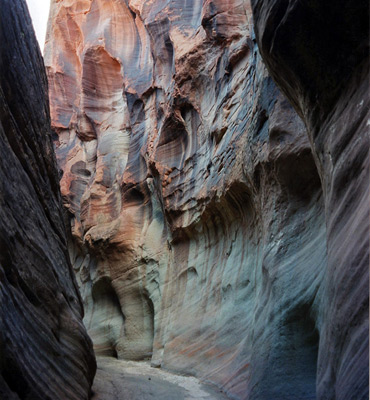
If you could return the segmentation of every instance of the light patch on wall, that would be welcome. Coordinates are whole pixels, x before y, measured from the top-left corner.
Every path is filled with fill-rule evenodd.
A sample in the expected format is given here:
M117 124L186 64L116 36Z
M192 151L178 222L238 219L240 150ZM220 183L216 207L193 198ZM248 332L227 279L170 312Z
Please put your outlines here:
M37 39L41 50L43 52L45 41L46 32L50 6L50 0L26 0L32 20Z

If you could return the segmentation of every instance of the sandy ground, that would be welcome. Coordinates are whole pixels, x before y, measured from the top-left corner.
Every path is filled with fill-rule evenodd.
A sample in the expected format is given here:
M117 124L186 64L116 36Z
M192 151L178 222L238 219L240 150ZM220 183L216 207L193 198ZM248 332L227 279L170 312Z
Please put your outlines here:
M114 358L104 357L97 357L98 367L93 387L93 395L92 400L214 400L227 399L226 395L215 387L201 383L197 378L178 375L159 369L150 367L150 362L138 362L118 360Z

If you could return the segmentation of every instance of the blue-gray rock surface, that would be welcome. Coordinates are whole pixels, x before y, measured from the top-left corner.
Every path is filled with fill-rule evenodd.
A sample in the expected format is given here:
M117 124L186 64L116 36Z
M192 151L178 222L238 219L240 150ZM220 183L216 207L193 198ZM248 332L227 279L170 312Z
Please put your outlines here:
M323 1L316 0L308 2L289 1L252 0L258 42L262 56L271 74L305 122L317 167L322 182L325 210L328 262L323 279L321 298L319 326L320 336L317 381L317 399L357 400L368 399L369 355L368 349L369 325L368 315L369 293L369 137L370 105L369 82L369 3L365 1Z

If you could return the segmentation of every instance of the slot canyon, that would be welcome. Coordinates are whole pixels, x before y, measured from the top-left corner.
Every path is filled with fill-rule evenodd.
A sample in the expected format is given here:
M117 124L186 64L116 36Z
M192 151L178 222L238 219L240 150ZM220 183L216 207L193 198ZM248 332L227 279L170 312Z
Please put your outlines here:
M0 399L8 400L213 400L367 400L369 396L369 138L370 116L369 77L369 3L364 0L304 0L52 0L43 56L38 45L25 0L0 0Z

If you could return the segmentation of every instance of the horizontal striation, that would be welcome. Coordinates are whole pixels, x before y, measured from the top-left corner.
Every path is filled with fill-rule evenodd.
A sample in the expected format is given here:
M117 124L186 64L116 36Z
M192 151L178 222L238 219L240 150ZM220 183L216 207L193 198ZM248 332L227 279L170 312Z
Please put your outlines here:
M68 209L73 236L69 248L86 310L85 323L99 353L127 359L151 359L152 364L214 382L235 399L314 399L323 365L316 361L328 353L323 350L331 314L340 310L343 304L329 303L328 289L349 275L332 275L327 261L333 256L326 240L348 226L328 223L328 199L332 194L319 160L316 144L292 106L278 89L262 62L254 32L250 2L241 0L131 1L53 1L45 53L48 74L52 122L56 131L55 143L58 162L63 171L61 186L64 205ZM336 167L338 182L355 182L355 175L347 175L339 160ZM332 137L331 157L340 157L339 147L350 142L340 134L336 143ZM364 172L365 149L351 164L357 175ZM354 276L345 288L355 299L362 287ZM70 69L62 63L71 56L65 42L69 34L75 35L68 43L77 59ZM64 85L69 97L60 96L60 89ZM352 380L346 363L340 366ZM346 201L356 192L354 184ZM343 214L346 203L342 206L335 209ZM343 323L341 336L347 336ZM305 115L289 97L299 113Z
M6 399L57 398L88 399L89 393L96 367L91 342L82 323L83 309L67 251L67 242L60 196L55 158L52 146L46 75L25 2L21 0L15 4L7 0L2 3L0 14L0 39L2 44L0 62L0 221L0 350L1 354L0 379L0 397Z

